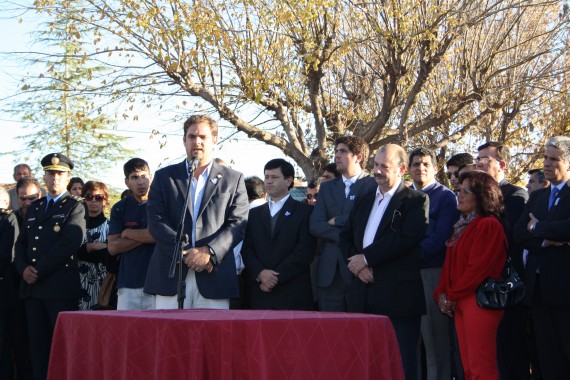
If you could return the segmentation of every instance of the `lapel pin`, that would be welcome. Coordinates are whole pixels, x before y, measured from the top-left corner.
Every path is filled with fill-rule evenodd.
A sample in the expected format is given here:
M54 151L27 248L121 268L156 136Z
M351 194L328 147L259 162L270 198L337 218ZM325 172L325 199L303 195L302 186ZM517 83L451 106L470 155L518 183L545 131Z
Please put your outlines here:
M352 195L348 198L352 201L354 201L355 197L355 195Z
M214 179L213 177L210 181L214 184L217 184L218 180L222 177L222 175L218 173Z
M288 211L286 211L284 215L287 216L289 216L291 213Z

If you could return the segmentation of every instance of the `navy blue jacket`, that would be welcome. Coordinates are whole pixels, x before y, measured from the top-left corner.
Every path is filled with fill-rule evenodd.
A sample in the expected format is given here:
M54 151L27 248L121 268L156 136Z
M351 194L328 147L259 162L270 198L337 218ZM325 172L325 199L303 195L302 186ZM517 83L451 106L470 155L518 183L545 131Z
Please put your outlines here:
M425 237L420 244L421 250L421 268L433 268L442 267L445 259L446 247L445 243L449 238L453 230L453 225L457 222L459 215L457 208L457 199L455 194L450 189L436 182L424 190L418 189L428 195L429 199L429 222L427 232Z

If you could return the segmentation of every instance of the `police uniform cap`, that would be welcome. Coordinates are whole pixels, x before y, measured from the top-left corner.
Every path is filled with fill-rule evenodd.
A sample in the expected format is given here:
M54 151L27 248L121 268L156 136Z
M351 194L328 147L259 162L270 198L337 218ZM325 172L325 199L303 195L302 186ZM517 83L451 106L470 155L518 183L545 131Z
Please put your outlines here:
M62 171L69 172L73 169L74 165L70 158L60 153L50 153L41 160L41 164L45 172L46 171Z

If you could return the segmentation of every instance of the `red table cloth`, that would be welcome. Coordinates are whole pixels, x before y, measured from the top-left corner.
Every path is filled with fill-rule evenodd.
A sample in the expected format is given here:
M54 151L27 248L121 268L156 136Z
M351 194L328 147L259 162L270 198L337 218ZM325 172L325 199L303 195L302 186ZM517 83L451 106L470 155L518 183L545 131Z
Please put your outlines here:
M77 379L81 380L161 379L269 379L273 380L286 379L404 379L397 341L388 317L362 314L285 311L206 310L192 310L60 312L53 338L48 378L52 380Z

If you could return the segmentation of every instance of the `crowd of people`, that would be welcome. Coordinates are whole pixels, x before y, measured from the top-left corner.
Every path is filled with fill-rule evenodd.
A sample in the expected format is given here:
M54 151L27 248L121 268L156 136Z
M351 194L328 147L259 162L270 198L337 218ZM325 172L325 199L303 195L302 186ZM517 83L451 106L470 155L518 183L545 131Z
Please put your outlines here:
M285 159L273 159L264 164L264 179L244 176L213 157L218 137L217 123L207 115L195 115L186 120L182 129L186 160L153 172L143 158L128 159L123 168L127 192L109 209L109 191L105 183L70 176L75 164L63 154L51 153L42 158L44 188L34 177L29 166L21 163L14 168L15 189L0 189L0 309L0 379L46 379L51 339L59 311L110 309L135 310L178 308L316 310L327 312L356 312L386 315L394 326L406 380L441 380L454 379L570 379L570 283L565 276L570 267L570 138L559 135L545 142L544 168L530 170L527 191L505 180L511 154L505 145L492 141L481 145L475 158L469 153L459 153L446 160L446 172L451 189L435 180L439 170L434 151L421 147L408 152L394 143L383 146L374 154L372 176L365 170L370 154L367 142L358 136L342 136L335 141L335 161L323 168L318 178L309 179L304 202L289 195L294 183L294 167ZM502 311L478 307L475 294L483 279L501 278L508 257L525 281L527 292L524 302Z

